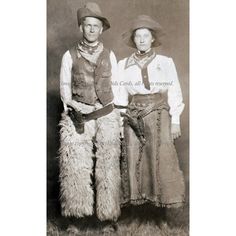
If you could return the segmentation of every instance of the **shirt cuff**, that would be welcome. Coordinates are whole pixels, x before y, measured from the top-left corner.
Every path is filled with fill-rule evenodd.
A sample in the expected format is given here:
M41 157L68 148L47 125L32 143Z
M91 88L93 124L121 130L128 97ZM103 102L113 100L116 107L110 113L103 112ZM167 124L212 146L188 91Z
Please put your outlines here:
M63 102L64 111L67 112L68 111L68 107L67 107L66 103Z
M173 117L172 115L171 122L173 124L180 124L180 116L178 115L174 115Z

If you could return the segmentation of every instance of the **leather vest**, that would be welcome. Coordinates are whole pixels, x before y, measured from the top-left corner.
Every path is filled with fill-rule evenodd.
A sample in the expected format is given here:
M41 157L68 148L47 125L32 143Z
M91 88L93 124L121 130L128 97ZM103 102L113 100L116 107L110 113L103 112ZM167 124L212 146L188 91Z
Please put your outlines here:
M113 101L113 95L111 85L111 71L110 54L108 50L104 48L97 60L96 64L91 62L87 60L83 57L81 55L77 49L77 47L73 47L73 48L69 50L73 61L72 70L72 99L81 102L92 105L94 105L97 100L99 100L103 106Z

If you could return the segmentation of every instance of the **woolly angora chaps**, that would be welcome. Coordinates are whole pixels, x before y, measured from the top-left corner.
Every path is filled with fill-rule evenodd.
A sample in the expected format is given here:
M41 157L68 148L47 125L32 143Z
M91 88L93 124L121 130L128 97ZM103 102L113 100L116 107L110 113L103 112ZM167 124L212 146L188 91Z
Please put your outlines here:
M69 216L82 217L92 215L96 210L96 215L101 221L108 220L116 220L120 214L120 168L119 164L120 152L119 125L119 117L118 113L115 109L113 112L103 117L99 118L96 122L93 120L85 123L85 132L82 134L78 134L69 116L65 113L62 114L62 118L60 122L60 148L59 152L60 172L60 196L62 215ZM79 108L84 114L92 111L90 106L78 103ZM95 137L95 144L96 148L95 159L96 157L95 171L93 171L94 164L93 159L93 137ZM95 186L93 186L91 177L95 173Z

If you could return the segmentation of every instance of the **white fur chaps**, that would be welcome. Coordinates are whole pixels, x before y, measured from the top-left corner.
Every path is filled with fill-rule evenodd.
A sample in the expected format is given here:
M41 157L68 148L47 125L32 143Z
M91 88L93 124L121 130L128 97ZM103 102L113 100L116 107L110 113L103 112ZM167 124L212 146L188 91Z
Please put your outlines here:
M60 122L60 148L59 152L60 174L59 178L60 182L60 196L62 215L67 216L82 217L92 215L96 210L96 215L101 221L108 220L117 220L120 214L120 163L119 165L120 151L119 124L119 112L113 109L113 112L96 120L93 120L85 123L85 131L82 135L77 133L71 119L66 113L62 113L62 118ZM77 103L79 109L84 113L88 113L94 111L94 106L86 105L82 103ZM95 139L96 152L93 154L93 142ZM95 183L93 186L92 177L94 173ZM95 167L93 159L95 155ZM96 109L100 108L98 104L98 107L95 106Z

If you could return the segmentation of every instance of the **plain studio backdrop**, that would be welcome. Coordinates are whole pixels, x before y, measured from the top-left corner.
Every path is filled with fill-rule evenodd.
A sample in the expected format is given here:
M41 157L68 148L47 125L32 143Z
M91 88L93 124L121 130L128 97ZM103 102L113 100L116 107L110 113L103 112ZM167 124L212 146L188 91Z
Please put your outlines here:
M1 91L0 95L2 103L1 126L1 163L0 167L1 197L1 235L44 235L46 230L45 209L45 196L46 168L45 164L46 110L45 102L46 78L46 38L47 36L48 70L47 82L48 86L47 96L48 102L47 122L48 128L48 154L47 158L48 196L50 200L58 197L57 168L56 154L59 142L57 126L62 108L59 93L59 73L61 57L65 50L75 43L79 35L76 20L76 9L84 4L84 1L59 0L37 1L24 0L20 1L2 1L1 6L3 10L0 15L1 35ZM236 197L235 184L235 122L236 118L235 105L235 53L236 49L235 18L235 2L230 0L221 1L211 0L205 0L191 1L190 7L191 37L190 43L191 47L191 106L191 130L190 134L191 152L191 235L198 236L221 235L235 235L235 201ZM115 52L118 59L129 54L131 50L123 45L120 36L127 24L126 20L136 15L145 13L156 17L165 29L166 37L158 52L173 57L177 68L186 106L181 118L182 124L182 136L176 143L182 170L184 171L186 184L188 183L188 138L188 114L189 109L188 102L188 33L188 1L178 0L148 0L144 1L118 0L97 1L110 19L113 28L103 35L103 39ZM46 36L46 12L47 14L48 30Z
M184 173L186 188L186 197L188 202L189 164L189 6L188 0L117 0L99 0L95 1L100 5L103 13L109 20L111 24L111 28L104 33L101 38L107 48L113 49L118 61L132 53L133 49L127 47L123 42L120 35L126 30L130 21L139 14L146 14L157 19L164 29L165 36L161 38L162 45L157 49L158 53L170 57L174 60L182 89L185 108L181 117L181 124L182 136L175 142L180 162L180 166ZM59 129L58 125L61 113L63 110L62 103L60 99L59 82L60 65L63 54L78 41L81 36L77 23L77 9L83 6L88 1L68 0L48 0L47 3L47 194L48 200L58 199L59 190L58 179L58 160L56 159L59 146Z

